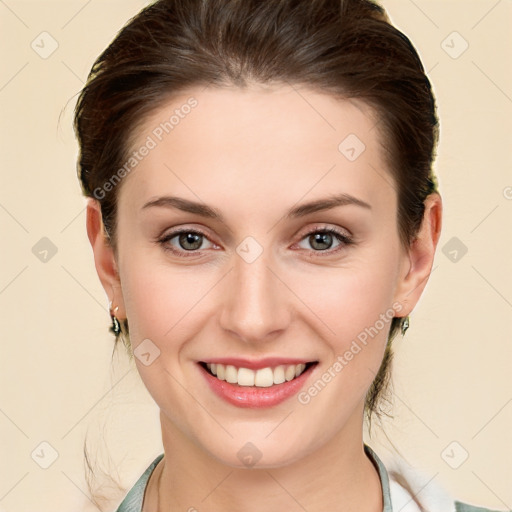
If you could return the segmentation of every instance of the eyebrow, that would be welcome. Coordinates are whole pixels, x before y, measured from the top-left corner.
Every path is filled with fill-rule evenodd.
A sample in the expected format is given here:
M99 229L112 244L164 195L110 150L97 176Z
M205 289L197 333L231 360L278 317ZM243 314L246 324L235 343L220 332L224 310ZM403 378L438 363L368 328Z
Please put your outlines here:
M370 204L347 193L342 193L329 197L320 199L300 205L289 210L285 217L288 218L299 218L315 212L323 211L346 205L355 205L369 210L373 209ZM162 196L151 200L144 204L142 209L153 207L158 207L175 208L180 210L186 212L217 220L224 223L224 218L220 211L203 203L197 202L174 196Z

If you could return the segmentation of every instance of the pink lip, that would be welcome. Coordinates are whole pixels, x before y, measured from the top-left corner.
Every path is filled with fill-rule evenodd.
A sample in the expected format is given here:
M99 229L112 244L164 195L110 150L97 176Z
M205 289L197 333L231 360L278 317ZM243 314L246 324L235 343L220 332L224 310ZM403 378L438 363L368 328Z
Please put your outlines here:
M246 368L254 370L269 367L274 368L281 365L287 365L306 364L309 362L313 362L313 360L295 359L275 357L267 358L259 360L251 360L240 358L215 358L202 361L205 363L210 363L227 365L231 365L240 368Z
M312 365L298 377L284 383L267 387L257 387L241 386L222 381L212 375L200 364L198 364L199 370L202 374L213 392L221 398L233 405L243 408L265 408L275 406L279 404L299 392L311 374L316 365ZM268 365L269 360L265 360L265 365Z

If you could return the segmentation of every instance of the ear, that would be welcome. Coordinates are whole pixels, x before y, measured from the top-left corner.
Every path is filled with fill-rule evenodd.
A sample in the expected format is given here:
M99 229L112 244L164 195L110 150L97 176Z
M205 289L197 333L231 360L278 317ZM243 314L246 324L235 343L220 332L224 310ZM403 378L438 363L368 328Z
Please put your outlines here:
M95 199L89 197L87 201L86 220L87 234L93 251L96 270L102 285L113 308L119 307L116 313L117 319L123 319L126 317L120 279L114 251L106 235L102 218L100 203Z
M438 193L431 193L426 199L423 220L417 236L404 256L400 279L395 294L396 299L403 307L400 316L405 317L413 310L423 292L431 272L437 244L441 233L442 221L442 199Z

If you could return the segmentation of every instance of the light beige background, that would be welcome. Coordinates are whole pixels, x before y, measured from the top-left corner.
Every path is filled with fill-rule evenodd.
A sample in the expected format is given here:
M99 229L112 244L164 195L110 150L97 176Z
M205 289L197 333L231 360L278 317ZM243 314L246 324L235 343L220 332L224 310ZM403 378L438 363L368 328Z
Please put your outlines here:
M124 357L110 359L112 348L106 297L96 275L85 229L85 206L75 174L77 148L71 128L72 108L92 63L125 22L147 3L141 0L39 1L1 0L0 5L1 62L0 73L0 224L1 228L0 293L1 342L0 429L1 437L0 512L96 510L87 497L82 448L85 436L89 432L93 459L104 464L128 488L162 449L157 408ZM444 202L443 232L430 281L415 312L405 339L396 339L394 418L383 426L391 441L427 481L439 482L460 500L500 509L512 508L512 388L511 384L512 328L512 93L511 50L512 2L508 0L451 1L431 0L384 0L392 21L411 38L421 55L435 88L441 121L441 139L436 167ZM367 440L385 461L393 459L393 451L376 423L376 435ZM43 236L51 240L58 251L44 262L32 250ZM47 31L58 44L56 51L45 59L30 46L33 40L40 53L52 48ZM453 262L453 242L468 248ZM456 470L449 466L460 461L465 450L470 456ZM52 449L59 455L46 470L40 466L51 461ZM453 450L444 451L454 441L458 443ZM467 42L467 50L454 59Z

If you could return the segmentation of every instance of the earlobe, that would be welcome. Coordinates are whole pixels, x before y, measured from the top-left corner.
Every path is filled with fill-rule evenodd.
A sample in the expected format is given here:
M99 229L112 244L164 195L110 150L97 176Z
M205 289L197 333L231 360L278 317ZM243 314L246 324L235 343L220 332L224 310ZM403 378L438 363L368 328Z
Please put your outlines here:
M109 299L115 307L119 307L118 311L119 317L124 318L124 307L120 279L113 249L105 234L100 205L98 201L92 198L87 198L86 221L87 233L93 252L96 271L103 287Z
M437 193L432 193L425 199L425 207L423 219L420 229L415 240L412 242L407 255L408 270L402 278L397 289L396 295L399 301L403 306L403 312L400 316L407 316L413 310L419 299L427 283L431 273L437 245L440 237L442 224L442 203L441 196Z

